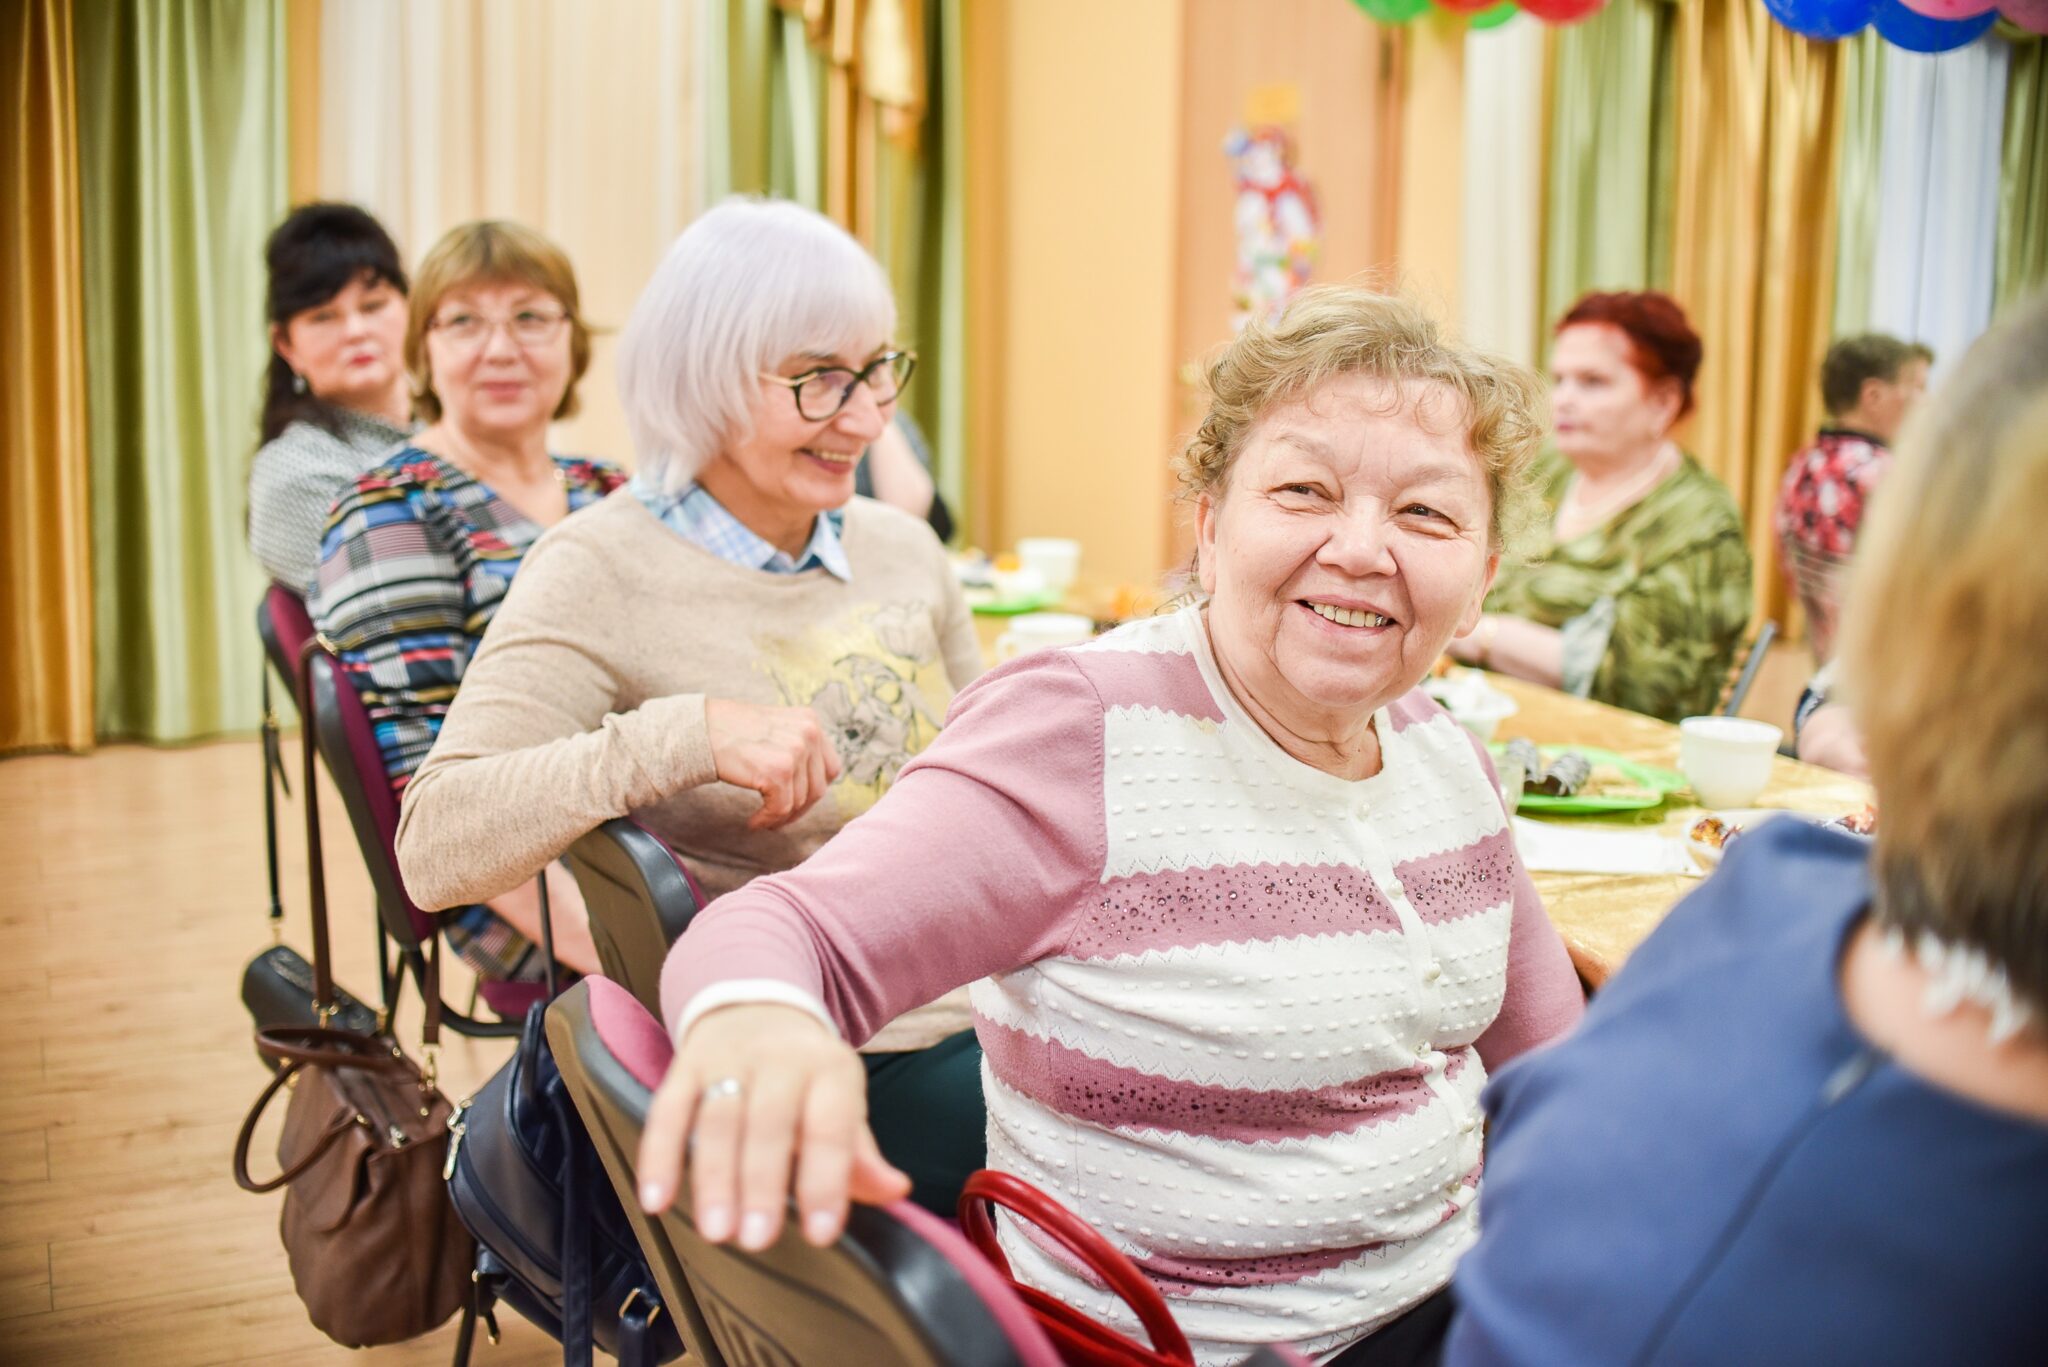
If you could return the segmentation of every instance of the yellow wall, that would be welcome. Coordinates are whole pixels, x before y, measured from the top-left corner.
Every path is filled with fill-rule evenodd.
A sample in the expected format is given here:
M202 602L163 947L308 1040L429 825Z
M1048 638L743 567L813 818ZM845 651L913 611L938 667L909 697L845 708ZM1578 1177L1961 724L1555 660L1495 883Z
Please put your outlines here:
M1084 544L1083 573L1116 581L1152 582L1164 561L1166 530L1162 470L1171 452L1178 140L1182 9L1177 0L1009 0L1005 16L1005 105L1001 197L1005 218L998 438L993 542L1002 547L1029 535L1073 536Z
M1467 19L1433 8L1403 28L1401 141L1396 254L1403 284L1443 322L1456 323L1460 316L1459 285L1463 221L1463 58Z

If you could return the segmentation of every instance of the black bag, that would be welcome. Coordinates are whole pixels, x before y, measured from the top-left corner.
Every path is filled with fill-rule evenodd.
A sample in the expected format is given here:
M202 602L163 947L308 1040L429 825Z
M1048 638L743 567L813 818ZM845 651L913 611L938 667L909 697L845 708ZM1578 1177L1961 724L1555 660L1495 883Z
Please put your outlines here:
M328 1027L363 1035L383 1035L387 1023L382 1013L367 1006L338 984L334 985L332 1008L324 1020L316 1002L313 967L297 952L279 942L255 956L244 969L241 996L258 1032ZM290 796L282 761L279 723L271 701L269 667L264 665L262 679L265 838L269 900L268 918L274 941L280 936L283 917L277 848L276 795L280 788ZM303 778L308 802L316 799L310 764ZM278 1058L259 1049L258 1055L275 1072L281 1065ZM310 714L302 718L302 726L310 726Z
M491 1307L501 1300L564 1344L564 1364L588 1367L593 1342L627 1367L647 1367L679 1357L684 1349L673 1319L665 1310L638 1240L561 1078L545 1035L545 1000L528 1010L517 1052L477 1093L457 1106L444 1171L453 1205L477 1242L474 1315L484 1319L494 1343L498 1335ZM549 1000L556 994L551 931L544 877L540 895Z

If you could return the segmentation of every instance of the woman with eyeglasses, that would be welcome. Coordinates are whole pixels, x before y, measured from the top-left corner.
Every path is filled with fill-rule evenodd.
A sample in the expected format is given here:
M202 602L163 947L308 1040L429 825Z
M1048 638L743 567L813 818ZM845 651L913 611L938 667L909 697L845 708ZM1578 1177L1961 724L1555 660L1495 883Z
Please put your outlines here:
M402 796L433 745L455 693L530 547L552 526L621 485L624 476L610 464L549 453L548 424L575 411L575 386L590 362L590 333L578 314L577 282L565 254L541 235L515 223L485 221L455 227L436 244L417 269L404 355L425 429L347 488L329 515L309 607L369 711L391 785ZM524 879L493 889L446 923L450 946L487 980L537 980L542 973L536 865ZM581 896L566 872L549 870L556 958L579 972L599 971Z
M677 239L636 304L619 344L619 384L638 459L629 491L570 519L536 545L403 802L396 847L409 891L428 908L494 898L518 887L602 821L630 814L675 849L711 897L797 865L878 800L907 761L936 736L952 696L981 672L973 623L942 547L922 518L855 493L856 463L889 423L915 358L892 340L897 316L887 276L855 239L820 215L789 203L730 200L705 213ZM963 991L899 1015L866 1045L867 1101L883 1151L914 1178L913 1198L944 1213L985 1153L979 1057Z

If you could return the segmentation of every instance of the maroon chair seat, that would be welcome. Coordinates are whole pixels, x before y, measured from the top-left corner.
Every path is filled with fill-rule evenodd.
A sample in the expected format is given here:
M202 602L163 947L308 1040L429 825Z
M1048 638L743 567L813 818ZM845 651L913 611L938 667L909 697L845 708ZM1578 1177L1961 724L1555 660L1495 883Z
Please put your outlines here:
M438 917L417 907L405 890L394 852L399 809L365 705L331 653L316 647L308 661L308 698L301 700L301 724L313 727L316 747L344 803L356 841L371 878L383 933L396 943L403 968L411 971L416 983L425 984L424 946L438 933ZM444 1023L461 1034L495 1036L517 1035L526 1010L545 996L543 984L482 981L478 995L503 1020L483 1022L444 1006ZM258 619L273 663L295 638L301 648L316 636L302 600L273 583ZM386 1003L393 1001L400 974L384 966L380 949Z
M671 1058L670 1040L658 1022L625 988L602 977L583 980L549 1006L547 1021L550 1044L566 1084L638 1234L670 1311L676 1315L692 1361L704 1367L744 1367L768 1363L888 1363L914 1367L1059 1367L1060 1357L1014 1290L950 1224L904 1201L884 1207L854 1206L845 1232L833 1248L815 1249L790 1228L775 1246L757 1255L703 1240L680 1207L654 1219L640 1211L633 1165L649 1101Z

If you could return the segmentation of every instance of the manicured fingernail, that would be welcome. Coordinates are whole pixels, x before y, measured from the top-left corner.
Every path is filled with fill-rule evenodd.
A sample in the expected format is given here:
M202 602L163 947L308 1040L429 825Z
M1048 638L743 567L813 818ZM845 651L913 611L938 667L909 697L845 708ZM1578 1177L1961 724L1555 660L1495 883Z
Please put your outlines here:
M644 1211L657 1214L662 1207L664 1194L662 1187L652 1180L641 1183L639 1197Z
M805 1224L806 1237L812 1244L822 1247L831 1243L835 1236L835 1219L830 1211L814 1211L806 1217Z
M742 1219L739 1238L740 1245L750 1251L758 1251L767 1247L771 1241L772 1219L767 1212L750 1211Z
M730 1208L722 1205L713 1205L702 1208L699 1212L697 1221L700 1233L709 1241L720 1242L732 1236L733 1215Z

